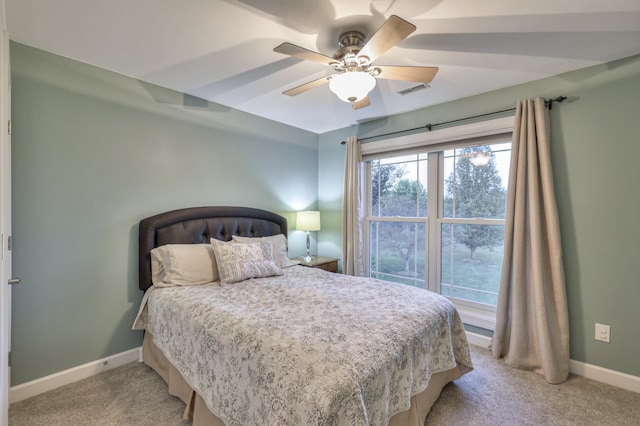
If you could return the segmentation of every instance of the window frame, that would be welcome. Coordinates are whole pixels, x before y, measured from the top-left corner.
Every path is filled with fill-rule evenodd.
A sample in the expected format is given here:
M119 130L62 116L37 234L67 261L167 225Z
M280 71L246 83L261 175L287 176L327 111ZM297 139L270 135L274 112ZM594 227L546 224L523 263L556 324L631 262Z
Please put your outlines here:
M441 270L442 252L440 232L443 223L452 223L505 225L506 219L469 219L443 218L444 164L444 155L439 153L447 149L495 143L496 139L513 132L514 117L510 116L487 121L416 134L363 144L362 149L363 159L366 163L365 171L366 193L365 217L362 225L364 229L364 254L366 258L365 267L368 277L371 272L369 267L370 251L370 227L372 222L395 221L425 222L425 263L427 270L425 277L426 288L441 294ZM371 160L386 158L408 154L420 153L428 153L427 164L428 169L427 192L430 201L427 205L427 217L400 218L372 216L370 195L372 185ZM456 306L464 323L494 331L496 307L490 305L448 297ZM429 254L435 252L435 256Z

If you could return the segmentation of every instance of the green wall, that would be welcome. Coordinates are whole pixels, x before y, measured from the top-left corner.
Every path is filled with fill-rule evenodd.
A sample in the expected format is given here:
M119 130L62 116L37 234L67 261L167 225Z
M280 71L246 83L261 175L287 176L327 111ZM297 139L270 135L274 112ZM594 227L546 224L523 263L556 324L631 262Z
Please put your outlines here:
M169 209L200 205L246 205L279 212L289 218L291 254L296 256L304 251L304 234L293 230L295 210L318 207L323 213L318 248L320 255L340 257L344 147L339 143L352 135L363 137L514 107L519 98L568 96L570 100L552 109L552 153L561 226L570 314L572 359L639 376L640 342L640 281L637 277L639 229L635 220L640 207L637 186L640 181L640 149L636 129L640 100L640 56L326 133L319 136L12 42L13 190L13 270L24 282L13 289L12 338L12 386L139 346L142 334L129 330L142 295L137 288L137 223L141 218ZM593 340L595 321L611 325L612 342L608 344ZM414 96L428 96L427 90Z
M640 230L638 215L640 208L640 140L638 133L640 102L640 56L629 58L560 75L354 126L320 135L319 148L319 205L325 217L332 218L331 222L324 220L319 245L338 254L340 245L342 173L337 172L344 167L344 148L339 142L351 135L366 137L515 107L517 100L541 96L548 98L564 95L569 97L568 101L554 105L551 113L553 162L556 194L560 218L570 322L572 359L640 377L640 281L638 277ZM611 344L594 341L594 326L597 322L611 325ZM417 92L414 96L429 96L429 91Z
M130 330L143 293L137 289L137 224L142 218L170 209L203 205L233 205L250 206L274 211L289 217L291 254L298 255L304 252L304 233L294 230L293 211L317 207L318 168L317 135L217 105L15 43L11 44L12 90L13 274L22 278L22 284L13 288L12 307L12 386L140 346L142 332Z

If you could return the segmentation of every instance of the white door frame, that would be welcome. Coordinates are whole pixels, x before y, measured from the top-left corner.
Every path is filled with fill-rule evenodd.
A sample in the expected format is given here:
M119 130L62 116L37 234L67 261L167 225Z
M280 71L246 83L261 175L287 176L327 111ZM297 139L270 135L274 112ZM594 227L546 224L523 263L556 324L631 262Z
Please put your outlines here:
M0 397L1 410L0 415L0 424L8 424L10 369L9 365L11 306L11 291L8 281L11 277L11 254L8 241L11 234L11 153L9 124L10 116L10 81L9 48L9 36L6 25L5 6L4 0L0 0L0 138L0 226L2 235L0 252L2 257L0 264Z

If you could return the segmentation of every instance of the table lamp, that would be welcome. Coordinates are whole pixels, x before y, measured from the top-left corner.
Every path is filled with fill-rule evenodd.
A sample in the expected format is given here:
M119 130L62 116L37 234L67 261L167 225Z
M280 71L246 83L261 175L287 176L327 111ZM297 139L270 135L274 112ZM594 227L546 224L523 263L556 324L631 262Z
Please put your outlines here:
M310 253L310 231L318 231L321 229L320 222L320 211L301 211L297 213L296 224L296 229L306 231L306 255L303 260L308 263L312 260Z

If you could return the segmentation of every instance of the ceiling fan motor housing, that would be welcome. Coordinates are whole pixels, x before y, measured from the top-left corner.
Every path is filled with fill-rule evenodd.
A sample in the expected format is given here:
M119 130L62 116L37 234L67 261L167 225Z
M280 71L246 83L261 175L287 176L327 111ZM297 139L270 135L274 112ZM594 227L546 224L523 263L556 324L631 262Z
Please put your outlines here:
M365 56L358 56L358 54L364 46L364 34L357 31L349 31L342 34L339 38L339 48L334 55L334 58L341 62L335 64L333 67L336 71L342 72L365 71L370 64L370 60Z

